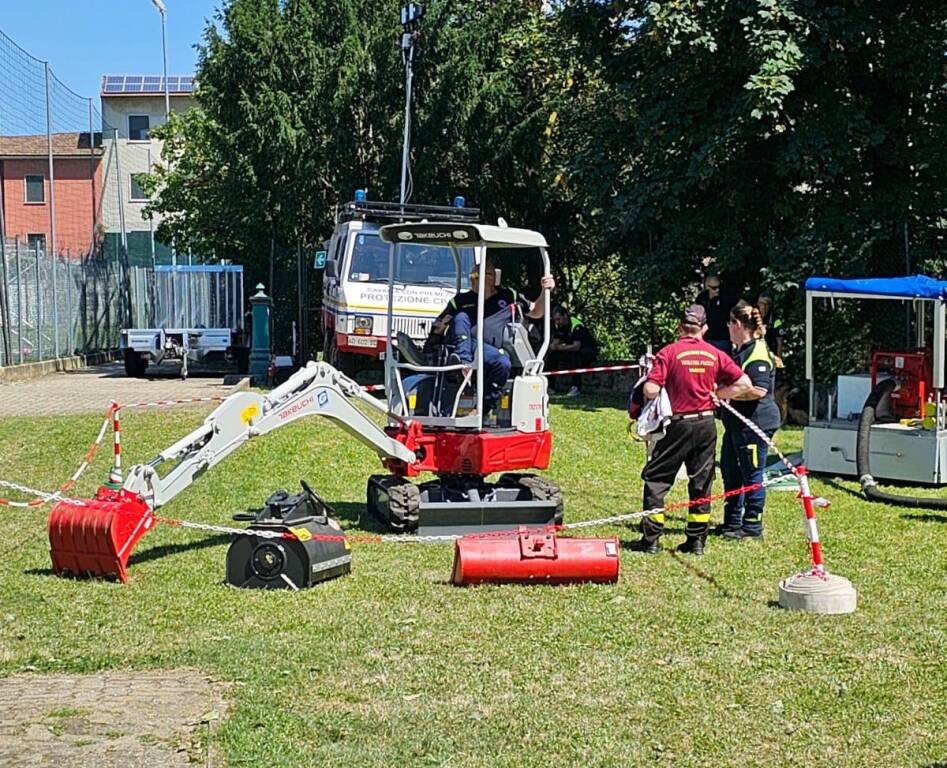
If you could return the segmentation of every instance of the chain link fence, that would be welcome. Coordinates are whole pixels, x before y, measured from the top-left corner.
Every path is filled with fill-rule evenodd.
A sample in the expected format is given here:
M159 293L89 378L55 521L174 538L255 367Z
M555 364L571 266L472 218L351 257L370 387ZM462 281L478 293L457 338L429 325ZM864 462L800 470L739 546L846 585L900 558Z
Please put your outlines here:
M113 105L104 116L98 107L106 102L77 95L58 79L49 64L36 58L0 31L0 346L0 367L117 348L120 328L146 325L155 317L155 265L193 262L154 238L155 223L146 214L148 201L139 179L159 160L160 143L150 140L146 127L136 133Z
M14 238L0 241L0 325L2 329L0 348L0 366L28 363L56 357L108 349L117 347L119 327L123 318L121 299L120 272L116 263L100 258L94 253L77 259L61 255L53 255Z

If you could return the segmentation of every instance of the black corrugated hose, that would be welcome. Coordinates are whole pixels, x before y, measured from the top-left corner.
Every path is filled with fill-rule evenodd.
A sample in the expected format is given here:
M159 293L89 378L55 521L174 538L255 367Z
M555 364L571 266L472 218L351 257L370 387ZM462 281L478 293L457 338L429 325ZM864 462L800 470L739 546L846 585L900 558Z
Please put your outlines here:
M891 494L879 490L877 482L870 473L870 430L875 421L877 407L882 398L896 387L896 380L890 377L876 385L868 396L859 418L856 447L856 467L862 491L867 499L897 506L943 510L947 509L947 499L899 495Z

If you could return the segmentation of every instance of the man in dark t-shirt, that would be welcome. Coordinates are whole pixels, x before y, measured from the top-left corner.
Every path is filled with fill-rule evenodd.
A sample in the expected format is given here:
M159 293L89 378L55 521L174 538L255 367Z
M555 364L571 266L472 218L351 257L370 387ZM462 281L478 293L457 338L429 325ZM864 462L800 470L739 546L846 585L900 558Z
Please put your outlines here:
M644 396L650 400L659 396L662 388L666 391L673 414L664 437L657 442L653 453L641 473L644 484L644 510L657 510L641 520L642 537L637 548L650 554L657 553L665 522L664 499L683 463L689 477L688 492L691 502L707 497L713 484L716 437L714 414L715 400L735 397L752 388L749 379L730 357L702 340L707 321L705 309L696 303L686 309L681 319L678 340L660 350L656 355L644 387ZM689 506L685 531L687 539L679 550L697 555L702 555L710 520L710 503L706 502Z
M696 299L696 303L704 308L707 320L707 330L704 336L704 341L726 353L730 352L730 343L728 329L729 312L736 299L730 295L719 275L711 274L704 279L704 290L699 293Z
M484 273L484 300L483 357L484 379L483 407L486 412L496 409L502 388L510 374L511 361L499 344L493 329L523 317L542 318L544 310L543 301L531 302L511 289L496 286L497 270L495 260L487 255ZM476 265L469 274L473 288L457 294L434 321L426 347L441 343L449 345L462 363L472 363L476 355L476 329L480 270ZM553 290L555 283L551 275L546 275L541 280L542 290Z
M551 340L546 357L546 372L589 367L598 356L598 346L594 336L580 317L569 313L567 309L561 305L555 307L552 312ZM567 396L574 397L581 393L581 374L571 374Z

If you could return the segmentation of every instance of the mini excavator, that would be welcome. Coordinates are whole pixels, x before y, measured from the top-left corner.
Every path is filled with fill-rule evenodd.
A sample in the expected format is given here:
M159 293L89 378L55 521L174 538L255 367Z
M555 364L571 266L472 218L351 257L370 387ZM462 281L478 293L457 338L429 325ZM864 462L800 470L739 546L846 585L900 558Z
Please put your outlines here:
M548 468L552 445L547 384L542 367L550 330L548 290L540 299L545 306L540 347L535 350L516 306L505 308L502 323L485 323L483 292L477 297L477 328L500 328L488 341L478 333L475 360L464 362L449 354L433 359L392 323L397 306L395 267L399 258L423 265L425 248L449 246L456 266L455 287L459 291L470 265L479 270L481 286L489 252L502 250L503 259L539 257L545 275L550 271L546 241L541 234L529 230L460 221L395 223L382 227L379 234L388 247L388 348L384 351L386 400L376 399L354 381L325 362L310 362L271 392L242 391L227 398L196 429L161 452L150 462L131 467L120 489L101 486L93 499L60 501L52 509L48 523L53 570L127 579L127 560L139 539L156 524L155 512L245 443L308 416L324 416L376 452L386 472L367 479L367 510L396 532L455 534L512 529L522 525L559 525L562 521L562 496L558 486L528 470ZM511 373L492 416L484 412L483 344L492 343L511 358ZM433 478L415 482L423 473Z

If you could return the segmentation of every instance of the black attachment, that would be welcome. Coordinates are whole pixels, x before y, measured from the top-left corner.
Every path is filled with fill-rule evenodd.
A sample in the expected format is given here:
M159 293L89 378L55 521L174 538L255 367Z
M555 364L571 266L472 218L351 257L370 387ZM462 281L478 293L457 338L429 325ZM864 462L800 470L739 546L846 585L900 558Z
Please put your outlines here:
M268 589L300 589L351 572L351 548L334 516L334 510L302 479L303 493L291 495L281 489L270 495L262 509L255 513L236 513L234 519L252 522L245 535L236 535L227 553L226 566L226 582L232 586Z

